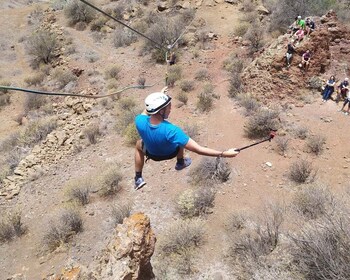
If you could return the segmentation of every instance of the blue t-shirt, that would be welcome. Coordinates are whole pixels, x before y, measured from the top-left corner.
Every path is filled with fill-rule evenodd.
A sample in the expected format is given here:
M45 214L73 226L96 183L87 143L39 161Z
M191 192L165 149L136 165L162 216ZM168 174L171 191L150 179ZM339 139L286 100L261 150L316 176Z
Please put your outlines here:
M151 155L158 156L166 156L171 154L175 152L178 147L184 147L188 142L190 137L184 133L182 129L165 120L158 125L154 125L150 123L150 116L144 115L137 115L135 121L136 127L145 145L147 150Z

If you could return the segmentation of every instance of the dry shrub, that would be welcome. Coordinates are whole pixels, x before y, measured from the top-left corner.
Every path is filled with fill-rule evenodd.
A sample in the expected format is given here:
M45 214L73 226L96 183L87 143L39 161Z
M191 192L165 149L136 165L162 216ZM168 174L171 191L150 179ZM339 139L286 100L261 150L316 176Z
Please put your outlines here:
M277 205L271 205L269 208L265 209L265 217L260 222L255 224L252 228L245 228L238 231L237 230L232 233L230 237L230 244L228 252L228 256L234 260L233 265L240 268L247 276L249 280L256 269L256 267L263 261L261 257L269 255L278 245L280 236L280 231L284 217L284 209Z
M245 227L246 229L246 224L248 219L246 215L242 212L243 213L238 212L240 213L231 213L228 217L226 222L225 225L226 230L230 233L243 230Z
M131 203L127 202L122 202L120 201L113 206L112 211L112 217L114 225L122 224L124 219L130 216L133 205Z
M70 25L74 25L80 22L87 23L91 22L95 17L96 13L94 9L82 2L78 0L69 0L65 6L64 9L64 13L66 18L67 18Z
M94 123L85 128L83 132L85 136L88 140L90 144L96 144L98 139L98 137L102 135L102 133L101 131L98 123Z
M57 126L57 122L56 118L47 118L43 119L35 120L28 124L23 133L20 134L20 138L19 140L21 145L25 147L26 146L33 146L39 142L45 139L47 135L53 131Z
M128 129L129 133L130 140L135 139L136 135L135 132L136 132L132 126L133 124L134 126L134 121L135 117L143 111L140 107L138 107L134 99L126 98L122 98L124 99L120 99L118 108L117 113L118 117L117 119L116 128L119 134L125 136L126 130L127 132Z
M0 111L2 106L3 107L9 104L10 104L10 95L6 93L4 94L0 93Z
M234 98L242 91L242 81L239 73L235 72L231 72L230 79L230 85L228 93L229 93L229 97Z
M114 195L122 190L122 185L119 183L122 181L123 177L121 172L118 166L112 166L103 171L102 173L99 177L98 179L98 183L100 187L100 192L102 196L109 196Z
M200 246L203 243L205 231L204 226L204 222L199 219L188 219L184 220L180 220L176 221L168 227L165 233L161 238L159 246L161 251L166 255L176 254L180 254L184 251L188 249L193 249Z
M202 68L198 70L197 71L195 74L195 79L199 81L203 81L211 79L210 78L210 76L208 70L204 68Z
M197 108L202 112L208 112L213 108L213 104L214 100L213 99L213 95L210 93L201 92L198 96Z
M114 46L117 48L128 46L137 41L138 37L137 36L134 32L129 29L125 27L121 27L117 29L116 30L114 34L113 41Z
M198 125L194 124L189 124L187 123L183 125L183 131L193 139L196 141L198 140L200 134L200 130Z
M217 183L222 183L228 181L229 177L231 173L231 169L225 159L221 158L203 158L199 164L190 172L190 176L193 184L198 185L203 185L201 186L210 185Z
M320 135L309 136L306 142L306 146L309 151L317 155L321 154L324 149L325 139L325 137Z
M139 138L140 140L140 136L136 128L136 127L135 123L130 123L126 128L124 132L127 144L134 146L136 143Z
M60 68L56 68L52 71L51 75L54 80L56 80L56 83L59 89L62 89L71 82L73 82L77 80L77 77L68 69Z
M16 146L20 144L20 134L19 132L15 132L2 139L0 143L0 151L8 153L13 150Z
M246 116L251 115L258 111L261 107L261 104L250 94L242 93L237 95L237 99L240 106L244 107L246 111L245 114Z
M293 201L293 205L297 212L301 214L305 217L309 219L316 219L326 214L327 213L331 213L335 207L334 202L334 197L328 189L324 187L317 185L307 185L300 191L295 194Z
M291 236L294 246L292 254L299 269L306 279L316 279L325 280L334 279L343 280L350 279L350 229L350 216L349 209L344 209L333 215L325 215L321 218L306 225L299 234Z
M231 54L229 58L225 60L223 64L223 68L227 71L233 74L234 73L238 74L242 73L242 72L244 68L244 63L243 59L238 56L238 55L234 53L232 54Z
M234 35L236 36L243 37L247 32L249 28L250 24L246 22L240 22L234 29Z
M275 140L276 145L276 149L277 153L281 155L285 155L287 151L289 146L290 138L286 137L277 137Z
M288 176L292 181L300 184L314 181L317 171L313 169L312 163L304 159L300 159L292 163L289 169Z
M299 126L295 128L294 133L296 137L303 140L307 138L309 133L309 131L307 127Z
M132 98L128 97L127 97L119 100L119 108L123 111L130 111L134 109L137 105L136 100Z
M277 129L279 126L279 113L278 111L269 109L262 108L255 112L256 113L249 117L244 129L247 136L247 137L251 138L255 138L266 137L272 129Z
M264 43L265 29L259 22L253 22L249 28L248 29L245 35L245 39L249 40L251 44L250 43L250 48L251 52L255 52L259 50L263 47Z
M108 20L108 18L103 15L102 15L98 17L93 20L92 21L90 26L90 30L93 31L101 31L101 28L105 26L105 25Z
M28 114L28 112L39 109L44 105L45 105L47 100L46 96L32 93L28 93L25 98L24 106L24 110L25 114Z
M143 86L144 87L146 83L146 78L143 76L139 76L138 80L137 81L137 85Z
M183 80L182 82L181 80L180 86L181 90L185 92L189 92L193 90L194 88L194 82L189 80Z
M170 67L169 68L167 78L167 84L169 87L173 87L175 84L175 82L180 80L182 76L182 67L179 65L174 65Z
M117 80L119 79L119 75L121 70L121 68L122 67L115 65L110 67L105 71L105 75L106 79L113 79Z
M83 222L82 218L80 214L77 210L73 209L65 209L60 215L57 219L50 220L48 224L49 226L44 234L42 242L46 246L49 251L53 251L60 246L64 244L69 242L72 236L83 231Z
M215 192L213 189L206 187L202 187L194 191L192 190L186 190L180 194L176 202L177 209L181 216L185 218L190 218L196 216L201 216L210 213L210 208L214 207Z
M21 217L21 212L17 211L11 213L10 212L3 215L2 219L0 222L0 243L2 243L7 242L12 240L16 237L20 237L22 235L26 232L26 227L23 225Z
M182 91L180 92L179 92L177 96L176 96L178 100L184 104L185 105L187 104L188 100L188 94L186 92Z
M83 179L74 180L68 183L66 189L67 187L67 192L68 198L84 206L90 202L91 179L92 178L81 178Z
M48 64L52 61L55 56L55 50L60 46L55 36L46 30L37 30L34 34L30 36L27 42L28 53L33 56L32 65L35 69L42 63Z
M45 73L41 72L34 74L26 78L25 78L24 82L28 85L37 86L41 84L45 78Z

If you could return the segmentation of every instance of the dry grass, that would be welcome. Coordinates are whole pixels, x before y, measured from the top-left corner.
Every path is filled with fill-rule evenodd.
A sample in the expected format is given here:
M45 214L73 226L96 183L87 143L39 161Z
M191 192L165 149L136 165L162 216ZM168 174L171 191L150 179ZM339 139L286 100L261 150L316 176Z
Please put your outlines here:
M280 126L279 121L279 112L274 110L266 109L263 108L256 111L256 113L249 117L244 129L247 136L247 137L251 138L255 138L266 137L268 136L271 129L276 129Z
M102 196L109 196L114 195L121 191L122 189L122 185L120 184L123 178L122 174L119 168L119 166L112 166L103 171L102 173L97 179L100 188L100 192Z
M54 80L56 80L56 83L59 89L62 89L71 82L75 82L77 79L77 78L69 69L61 68L56 68L52 71L51 75Z
M306 142L306 146L308 150L316 155L320 155L323 151L324 149L324 145L326 141L326 139L324 136L320 135L309 136Z
M317 185L306 185L303 189L295 194L292 205L296 210L299 213L303 216L308 219L316 219L326 214L327 213L331 213L335 207L335 198L327 188Z
M121 71L121 67L116 65L112 65L114 66L110 66L105 72L105 78L108 79L113 79L118 80L119 78L120 73Z
M137 41L138 38L133 31L124 27L119 27L121 28L117 28L114 34L113 43L116 48L124 47L129 46L133 43Z
M294 130L294 133L296 137L303 140L307 138L309 133L309 129L306 127L301 126L297 126Z
M48 228L44 234L42 241L45 246L49 251L53 251L57 248L69 242L74 235L83 231L83 222L82 218L80 214L77 210L73 209L65 209L60 215L57 219L50 220L48 224Z
M181 216L185 218L189 218L197 216L202 216L210 213L210 209L214 206L215 192L212 188L206 187L202 187L195 190L186 190L180 194L176 202L177 209Z
M88 23L92 21L95 17L96 11L89 6L84 3L79 1L80 0L71 0L67 2L67 3L64 7L64 13L70 25L74 25L78 23Z
M210 78L210 76L208 70L204 68L197 70L197 72L195 74L195 79L199 81L203 81L211 79Z
M0 223L0 244L3 243L8 242L12 240L16 237L19 237L25 233L27 229L26 228L22 223L21 212L17 211L11 213L10 212L3 215L1 220Z
M28 112L39 109L46 104L47 100L48 100L46 96L30 93L26 95L24 105L24 110L25 114L28 114Z
M98 123L93 123L86 127L83 132L85 136L88 140L90 144L96 144L98 139L98 137L102 135L102 133L100 129L100 127Z
M52 117L48 118L35 120L29 123L25 129L23 133L21 133L19 139L20 145L24 147L28 146L31 147L38 143L39 142L45 139L48 134L54 130L57 126L57 122L56 118Z
M185 92L189 92L193 90L194 88L194 82L189 80L182 80L180 84L180 86L181 90Z
M221 158L203 158L197 167L191 170L190 175L193 184L201 186L207 185L211 185L217 183L222 183L228 181L229 177L231 173L231 170L225 159Z
M275 141L276 147L276 149L277 153L283 156L285 155L288 150L289 146L290 138L286 137L277 137Z
M317 171L313 169L312 163L304 159L300 159L292 163L289 169L288 176L293 182L300 184L309 182L313 182L317 173Z
M244 107L246 111L245 114L247 116L255 114L260 108L261 110L261 104L250 94L242 93L237 95L237 99L240 106Z
M123 222L124 218L126 218L130 216L133 205L131 204L132 203L119 201L113 206L112 211L112 217L114 224L115 225L124 223Z
M74 201L83 206L89 203L90 202L90 198L91 182L92 178L81 178L83 179L74 180L68 183L66 187L67 189L67 195L70 200Z
M25 78L24 81L27 85L32 86L37 86L41 85L41 84L45 78L45 73L41 72L33 74L32 75Z

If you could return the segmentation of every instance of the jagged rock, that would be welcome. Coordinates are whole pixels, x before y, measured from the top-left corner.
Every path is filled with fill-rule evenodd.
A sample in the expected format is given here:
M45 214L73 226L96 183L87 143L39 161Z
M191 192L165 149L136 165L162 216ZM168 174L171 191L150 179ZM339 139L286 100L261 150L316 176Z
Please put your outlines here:
M163 3L159 3L157 7L158 11L162 12L163 11L167 10L169 8L167 3L165 2L161 2Z
M269 15L270 13L270 11L266 8L263 6L261 5L257 7L257 10L259 14L265 15Z
M239 1L237 0L225 0L226 3L233 4L238 4Z
M142 213L137 213L124 220L123 224L117 226L115 238L109 243L106 253L101 259L98 271L97 279L112 280L116 279L121 280L131 280L152 279L154 276L151 264L150 259L153 254L155 247L156 238L151 228L149 218Z

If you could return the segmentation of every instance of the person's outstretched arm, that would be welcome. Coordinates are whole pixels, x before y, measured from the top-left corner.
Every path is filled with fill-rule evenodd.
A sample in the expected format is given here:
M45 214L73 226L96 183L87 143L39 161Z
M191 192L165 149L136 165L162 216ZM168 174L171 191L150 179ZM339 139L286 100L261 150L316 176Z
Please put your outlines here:
M235 157L239 152L237 151L233 148L223 151L220 151L209 148L204 147L200 145L192 139L190 138L188 142L185 146L184 148L201 155L209 156L213 156L215 157L219 156L224 157Z

